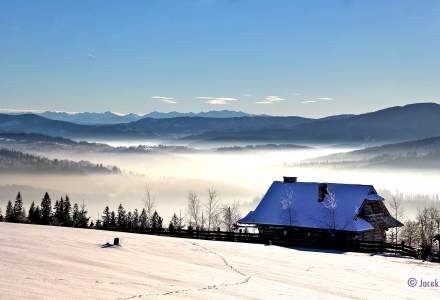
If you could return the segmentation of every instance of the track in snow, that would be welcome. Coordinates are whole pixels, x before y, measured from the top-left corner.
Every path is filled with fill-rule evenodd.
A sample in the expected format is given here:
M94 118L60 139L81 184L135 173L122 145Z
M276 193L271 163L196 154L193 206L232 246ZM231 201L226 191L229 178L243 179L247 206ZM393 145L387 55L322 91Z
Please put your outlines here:
M213 285L209 285L201 288L197 288L179 289L161 293L141 294L136 295L124 298L118 298L118 300L128 300L136 298L152 297L172 295L177 294L189 292L193 292L209 290L245 284L251 279L251 277L243 273L228 262L225 257L218 253L206 247L196 243L192 242L191 244L200 248L206 252L216 256L221 259L225 266L229 268L233 272L245 277L245 279L240 281L229 283L222 283Z

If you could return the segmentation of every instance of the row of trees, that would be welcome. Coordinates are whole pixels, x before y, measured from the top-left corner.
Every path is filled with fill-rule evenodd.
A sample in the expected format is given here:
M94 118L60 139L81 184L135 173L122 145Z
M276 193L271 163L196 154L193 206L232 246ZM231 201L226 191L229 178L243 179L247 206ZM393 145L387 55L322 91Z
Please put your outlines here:
M39 205L32 202L27 213L24 208L22 196L18 192L15 202L8 201L4 217L0 208L0 221L49 225L76 227L90 227L104 229L110 229L115 228L119 230L148 230L159 231L164 228L163 219L155 209L155 198L147 187L144 202L144 207L140 210L127 211L122 204L119 205L116 212L112 210L107 206L103 209L102 216L97 219L95 224L87 215L86 205L71 204L69 196L61 197L61 199L56 201L53 206L49 194L46 192ZM206 202L202 202L197 193L191 191L188 195L187 214L183 218L180 212L178 216L175 212L167 226L170 231L179 230L184 228L202 230L219 230L222 228L227 231L233 231L236 224L240 218L239 207L239 203L235 202L231 205L222 205L217 192L213 189L209 189Z
M76 227L89 227L89 218L87 214L86 206L83 204L79 205L75 202L72 207L69 197L66 194L65 198L61 197L61 199L56 201L52 208L52 201L47 191L38 206L33 202L32 202L27 213L26 212L23 205L23 199L20 192L16 196L15 202L8 201L4 217L0 208L0 221L49 225Z

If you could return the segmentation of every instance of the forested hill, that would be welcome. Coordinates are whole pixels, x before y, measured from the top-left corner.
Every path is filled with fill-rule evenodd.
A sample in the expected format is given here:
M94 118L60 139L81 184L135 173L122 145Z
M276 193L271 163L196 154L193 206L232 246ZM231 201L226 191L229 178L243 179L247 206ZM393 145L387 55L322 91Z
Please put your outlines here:
M50 159L48 158L11 150L4 149L0 149L0 171L3 172L15 173L24 172L40 172L49 173L72 174L94 173L99 174L117 174L121 173L119 168L112 166L104 166L101 164L95 164L88 161L80 161L78 162L67 160Z

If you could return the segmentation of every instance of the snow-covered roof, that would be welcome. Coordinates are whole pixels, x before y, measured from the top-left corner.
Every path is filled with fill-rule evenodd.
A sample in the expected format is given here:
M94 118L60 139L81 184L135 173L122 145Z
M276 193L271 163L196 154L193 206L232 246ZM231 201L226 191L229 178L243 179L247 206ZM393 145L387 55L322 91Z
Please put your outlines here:
M343 184L327 183L326 188L327 194L320 203L319 196L320 183L304 182L287 183L278 181L274 181L271 186L255 210L250 212L243 218L239 222L243 224L259 224L292 226L310 228L343 230L348 231L364 231L373 229L374 227L364 219L357 217L359 211L364 201L383 201L382 197L376 194L374 187L370 185Z

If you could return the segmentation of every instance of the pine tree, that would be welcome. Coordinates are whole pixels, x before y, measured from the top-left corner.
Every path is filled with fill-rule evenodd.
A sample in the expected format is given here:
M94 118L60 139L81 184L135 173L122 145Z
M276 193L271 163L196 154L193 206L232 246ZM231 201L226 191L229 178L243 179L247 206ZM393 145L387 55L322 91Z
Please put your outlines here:
M28 213L28 222L30 223L34 223L35 208L35 204L34 201L33 201L30 206Z
M63 226L72 226L72 220L71 211L72 209L69 196L67 194L65 197L63 208L62 218L63 220Z
M5 216L5 221L8 222L13 222L14 220L14 212L12 204L13 203L9 200L7 204Z
M24 222L25 216L23 208L23 201L21 195L21 193L19 192L16 197L16 198L13 209L13 216L14 214L13 221L16 222Z
M41 224L46 225L51 224L52 215L52 211L51 200L49 194L46 192L42 200L41 205Z
M151 226L154 231L158 231L162 230L162 226L163 220L156 211L154 211L151 222Z
M112 211L110 215L110 227L116 227L117 223L116 225L116 216L114 211Z
M126 214L125 210L122 205L121 203L118 208L117 223L117 227L120 228L126 228Z
M60 225L61 221L60 209L60 205L59 201L56 200L56 201L53 208L54 212L53 213L52 223L55 225Z
M66 221L65 218L65 203L63 198L62 196L60 200L55 202L54 209L54 222L55 224L65 226Z
M126 227L129 229L133 228L133 216L131 212L130 211L127 213L126 220Z
M132 218L132 227L136 229L140 228L139 227L139 216L138 209L136 208L133 213Z
M174 213L171 220L170 224L172 224L173 229L177 230L181 230L181 223L179 217L175 214L177 213Z
M72 218L72 226L75 227L79 227L80 216L79 207L77 203L75 203L73 207Z
M0 209L0 222L3 222L4 219L1 208Z
M139 217L139 224L140 228L144 230L145 229L149 228L148 219L147 214L145 208L144 209L143 208Z
M106 206L103 212L102 223L102 227L104 228L108 228L110 225L110 213L109 208L110 207Z
M36 224L41 224L41 211L39 206L36 206L33 216L33 223Z
M88 211L86 209L86 205L83 203L80 208L79 212L78 221L78 227L84 228L88 227L88 223L90 218L87 215Z

